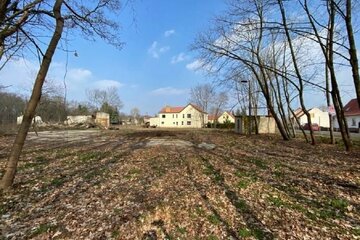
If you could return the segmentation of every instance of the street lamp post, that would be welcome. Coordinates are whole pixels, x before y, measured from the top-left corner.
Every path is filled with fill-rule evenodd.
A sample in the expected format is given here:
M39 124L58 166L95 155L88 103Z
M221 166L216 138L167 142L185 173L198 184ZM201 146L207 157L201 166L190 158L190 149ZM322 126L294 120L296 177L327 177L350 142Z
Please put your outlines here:
M252 121L251 116L252 114L251 109L252 111L251 98L251 81L245 80L241 80L242 83L248 83L248 89L249 105L249 109L248 130L249 135L251 135L252 129Z

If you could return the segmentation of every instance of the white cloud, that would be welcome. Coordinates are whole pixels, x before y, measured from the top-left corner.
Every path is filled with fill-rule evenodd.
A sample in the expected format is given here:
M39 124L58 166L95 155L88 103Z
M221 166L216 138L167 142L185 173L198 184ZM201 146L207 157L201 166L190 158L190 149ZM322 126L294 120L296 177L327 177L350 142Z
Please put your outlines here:
M158 42L156 41L154 41L148 50L148 53L154 58L159 58L161 54L162 54L168 51L170 48L169 46L165 46L161 47L158 46Z
M203 61L202 61L198 59L197 59L192 62L186 65L186 68L189 70L196 71L200 69L203 65L204 64Z
M164 32L164 36L167 37L171 36L171 35L175 34L175 30L173 29L169 30L168 30Z
M172 57L171 62L171 64L174 64L182 62L188 59L189 57L185 54L182 52L177 55Z
M119 82L114 80L109 80L105 79L103 80L96 81L92 84L92 88L101 89L103 90L109 88L109 87L113 87L120 88L124 86L125 85Z
M66 83L67 97L70 100L85 100L86 97L85 92L86 89L100 88L101 89L107 88L113 86L120 88L125 85L114 79L110 80L97 77L88 69L84 68L74 68L68 67L67 71L65 62L52 62L44 86L45 90L49 85L49 89L54 88L58 90L58 94L64 94L64 77L66 74L65 83ZM0 85L11 86L6 90L25 95L30 95L38 69L38 65L37 61L20 58L10 61L0 72Z
M189 90L187 89L182 89L171 87L162 87L164 88L159 88L154 90L149 93L152 95L157 95L155 96L164 95L182 95L187 94Z

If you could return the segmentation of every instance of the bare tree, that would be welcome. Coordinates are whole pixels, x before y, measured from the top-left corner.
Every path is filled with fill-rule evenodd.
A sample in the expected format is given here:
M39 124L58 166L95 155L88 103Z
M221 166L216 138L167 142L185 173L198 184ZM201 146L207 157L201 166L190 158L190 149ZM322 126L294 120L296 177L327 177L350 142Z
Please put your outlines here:
M15 11L10 8L9 1L1 1L0 8L0 26L1 32L8 27L15 29L12 34L4 34L0 36L0 45L1 55L6 50L7 46L5 42L8 38L21 32L35 48L42 60L36 78L31 96L26 108L22 123L20 127L9 156L5 173L1 181L0 187L4 189L11 187L15 177L18 161L29 129L37 107L41 97L42 88L54 54L61 39L63 31L65 26L71 29L80 29L82 33L91 38L96 35L115 45L120 46L116 32L117 28L117 24L106 17L105 11L113 12L119 9L119 1L115 0L105 1L100 0L92 2L86 4L81 1L74 1L56 0L50 8L48 3L43 0L31 1L33 5L29 8L27 4L21 4L25 8L17 9L21 5L15 4ZM45 29L54 31L48 43L44 45L45 53L41 47L43 40L39 40L39 33ZM27 24L26 20L22 21L20 16L20 21L13 22L14 18L12 14L18 14L23 12L25 20L30 13L37 17L30 18L33 24ZM18 1L13 2L18 4Z
M202 122L203 125L207 123L203 122L205 121L204 112L209 112L211 103L213 102L215 93L214 88L209 84L201 84L203 85L198 85L190 89L190 102L194 103L195 104L199 107L201 108L202 112L201 116Z
M100 89L96 89L88 90L86 92L87 97L91 105L92 105L98 110L106 103L111 106L115 108L119 111L123 106L123 104L118 93L118 88L114 86L113 86L104 90Z

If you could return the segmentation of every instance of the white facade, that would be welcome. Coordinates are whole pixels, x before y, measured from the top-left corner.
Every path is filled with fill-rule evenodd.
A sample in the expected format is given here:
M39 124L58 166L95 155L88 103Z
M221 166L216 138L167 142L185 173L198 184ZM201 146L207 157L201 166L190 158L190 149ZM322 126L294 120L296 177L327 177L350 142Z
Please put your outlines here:
M157 115L159 116L155 118L150 118L150 126L164 127L185 128L202 128L208 121L208 114L200 111L192 105L190 104L183 108L178 111L174 111L175 108L167 107Z
M360 128L360 115L355 115L353 116L345 116L345 118L347 122L348 128L351 129L355 129ZM334 116L333 119L334 127L335 129L339 128L339 126L336 116Z
M225 111L222 115L218 117L218 123L222 124L227 121L232 122L230 123L235 123L235 119L229 112Z
M328 112L324 112L317 108L313 108L309 110L310 115L312 124L317 124L321 127L328 128L330 127L329 122L329 117ZM307 123L308 123L307 118L308 117L304 114L299 117L300 124L303 126Z

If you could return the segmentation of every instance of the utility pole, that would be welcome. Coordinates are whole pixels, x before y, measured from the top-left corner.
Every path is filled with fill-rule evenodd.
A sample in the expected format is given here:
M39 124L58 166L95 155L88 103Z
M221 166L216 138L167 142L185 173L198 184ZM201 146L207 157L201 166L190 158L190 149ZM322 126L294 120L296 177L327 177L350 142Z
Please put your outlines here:
M248 83L248 87L249 107L248 125L248 134L251 135L252 131L252 120L251 118L252 112L251 95L251 81L247 80L241 80L241 83Z

